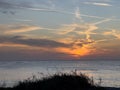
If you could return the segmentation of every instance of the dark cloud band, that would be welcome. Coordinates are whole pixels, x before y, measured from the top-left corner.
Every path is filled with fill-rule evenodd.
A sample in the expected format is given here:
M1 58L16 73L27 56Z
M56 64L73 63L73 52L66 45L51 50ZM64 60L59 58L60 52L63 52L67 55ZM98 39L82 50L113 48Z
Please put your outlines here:
M31 46L44 47L49 47L53 48L60 47L68 47L71 45L60 42L58 42L53 40L45 39L23 39L22 36L8 37L3 37L5 36L1 37L0 38L0 43L10 43L21 44Z

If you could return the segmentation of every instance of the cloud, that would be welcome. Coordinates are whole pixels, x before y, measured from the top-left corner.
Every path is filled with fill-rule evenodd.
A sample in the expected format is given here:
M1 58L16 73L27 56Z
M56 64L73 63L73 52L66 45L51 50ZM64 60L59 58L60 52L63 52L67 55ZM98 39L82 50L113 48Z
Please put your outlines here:
M80 59L80 58L91 54L95 52L96 50L96 48L94 48L91 46L92 45L84 42L84 46L82 42L82 46L79 46L78 42L79 42L79 40L76 44L74 44L72 48L66 48L62 47L55 49L58 51L72 56L78 59ZM81 45L81 44L80 43L80 45Z
M84 4L92 5L101 6L108 7L112 6L112 5L108 3L104 3L92 2L84 2Z
M21 45L25 45L39 47L43 47L50 48L48 47L55 48L62 47L67 48L71 48L75 46L79 47L80 48L84 46L85 45L91 44L95 42L93 41L88 41L85 39L78 39L69 43L70 42L65 42L52 40L48 39L31 39L27 37L23 36L13 36L15 37L11 36L12 37L8 36L10 37L4 36L0 36L0 41L1 45L3 42L3 44L6 43L11 43Z
M91 36L91 34L96 34L92 32L98 29L98 27L97 26L90 24L89 23L88 28L84 33L86 34L86 37L87 41L91 42L92 41Z
M58 30L58 34L62 35L67 34L74 31L78 26L78 24L71 24L67 25L64 25L60 28Z
M58 34L65 35L63 34L75 33L79 35L85 35L86 36L85 40L88 40L86 41L91 42L92 41L91 36L91 34L97 34L92 31L94 31L98 29L98 27L97 26L93 24L89 24L85 23L86 24L75 24L65 25L61 28L59 30Z
M0 45L4 44L2 45L8 49L5 51L9 51L10 55L12 54L10 53L15 53L16 51L12 52L10 52L10 51L15 49L20 50L22 49L19 49L20 46L23 47L26 47L23 49L25 49L24 51L20 51L20 52L25 52L23 53L25 54L21 53L23 54L20 53L20 55L25 55L30 56L28 55L35 57L39 57L38 59L41 57L39 56L44 57L41 59L43 59L47 58L43 56L46 56L52 59L53 58L56 58L54 57L61 59L64 59L69 57L69 59L73 58L74 59L79 59L85 56L85 57L87 56L91 56L94 52L94 55L99 55L97 54L103 53L103 55L106 53L108 53L109 49L106 50L102 48L103 49L99 49L97 45L97 47L98 48L94 47L94 45L93 44L97 42L93 41L89 42L85 39L79 39L71 40L74 42L70 42L70 43L66 41L64 44L62 41L58 41L46 39L31 39L27 37L21 36L8 37L4 36L2 37L1 35L0 40ZM33 49L27 50L26 46L31 46L28 48L32 48ZM104 44L102 43L96 43L98 44L96 45L102 44L104 47ZM9 44L11 45L10 48L8 48ZM40 48L45 48L45 50L43 49L41 50ZM38 49L34 49L35 46ZM18 54L14 54L16 55L20 56ZM17 48L14 48L15 45ZM53 55L51 58L50 55ZM99 52L96 51L100 50L99 51ZM5 54L4 57L6 56ZM106 43L105 41L104 43ZM12 49L11 47L12 45ZM18 53L19 51L17 51ZM32 51L33 50L35 51ZM27 51L27 54L26 53ZM55 54L55 57L54 56Z
M4 13L5 14L9 13L12 14L16 13L12 10L10 10L15 8L15 6L13 5L14 4L5 0L0 0L0 12Z
M13 47L6 46L2 47L0 47L0 58L1 58L0 60L4 60L3 61L7 60L11 61L9 60L30 60L28 61L32 60L30 61L37 60L75 60L75 57L72 55L67 53L61 52L60 53L60 49L56 49L58 50L51 48L46 49L40 48L26 47L17 47L17 48L12 45Z
M96 39L92 38L92 35L98 35L96 34L101 35L103 34L101 34L96 32L94 32L100 28L96 25L101 24L102 24L106 22L113 20L111 19L107 18L109 19L104 19L95 23L91 23L77 24L75 23L67 25L63 25L63 27L58 30L58 34L63 35L72 35L70 34L74 35L74 38L77 36L79 36L79 38L80 38L81 35L85 35L86 36L82 39L72 39L73 40L72 44L73 42L73 48L75 45L75 49L72 50L71 51L75 53L75 52L74 50L78 51L76 50L78 50L79 54L82 55L82 51L80 54L80 52L82 49L86 51L84 54L85 55L87 55L91 53L96 51L96 47L95 49L94 45L98 45L98 43L105 42L111 39L105 39L107 38L103 39L95 40ZM70 49L66 49L65 48L66 52L70 52Z
M73 35L75 35L72 39L71 37L72 41L70 40L69 40L72 45L72 47L70 48L60 48L59 52L60 50L62 52L68 53L78 58L80 58L80 57L88 55L94 53L96 50L97 49L93 47L94 45L95 43L96 45L96 41L93 39L91 37L92 34L97 34L93 32L98 29L98 27L92 24L88 24L84 23L86 24L75 24L63 25L63 27L59 29L59 30L58 34L63 35L70 35L68 34L73 33ZM81 35L85 35L85 38L81 39L80 38ZM79 36L80 37L75 39L76 33L78 37ZM68 40L65 41L64 39L64 42L68 42Z
M8 0L0 0L0 8L3 9L7 9L5 10L10 9L20 9L22 7L26 8L24 7L28 8L32 8L34 5L34 3L30 1L23 1L19 0L21 1L15 0L14 1Z
M95 16L94 15L80 14L80 11L79 10L78 7L76 8L75 13L74 12L69 12L69 11L62 10L62 11L61 10L57 10L57 9L49 9L49 8L36 8L35 6L34 8L24 8L29 10L33 10L33 11L40 11L40 12L54 12L54 13L61 13L62 14L74 15L75 17L77 17L77 18L79 17L80 18L82 15L83 17L88 17L88 18L105 19L105 17ZM80 17L79 16L80 16Z
M27 19L23 19L18 18L14 19L15 21L26 22L32 22L32 20Z
M7 9L11 8L15 8L13 4L11 2L4 0L0 0L0 8Z
M0 39L0 43L9 43L18 44L31 46L40 47L50 47L48 48L52 47L50 48L63 47L68 47L71 45L60 42L58 42L53 40L45 39L29 39L22 37L24 36L19 36L9 37L1 36Z
M8 0L0 0L0 12L4 13L5 14L9 14L7 13L14 14L19 10L16 9L22 9L25 8L23 9L28 8L33 8L34 4L32 2L28 1L23 1L19 0L21 1L15 0L14 1Z
M87 39L78 39L73 42L74 44L74 45L81 47L84 47L84 45L89 45L94 43L94 41L92 40L88 41Z
M96 25L101 24L107 22L108 22L114 19L110 18L106 18L106 19L99 21L95 23L92 24Z
M83 21L83 19L82 19L79 7L76 7L75 14L75 18L81 21Z
M54 9L55 8L54 3L50 0L45 1L43 0L38 1L38 0L31 1L29 0L24 0L26 1L21 0L17 1L19 0L10 1L12 0L0 0L0 12L4 13L5 14L11 13L9 14L15 14L18 10L16 9L22 9L20 10L24 9L35 10L41 10L39 9L43 10L41 9L45 10L50 11L46 9Z
M112 16L112 19L104 17L99 16L89 15L81 13L80 14L80 10L79 7L76 7L75 12L71 12L63 10L58 10L57 8L53 9L47 8L38 8L35 7L31 8L23 8L26 9L40 12L50 12L63 14L74 15L76 19L79 19L83 21L82 17L85 17L99 19L104 19L105 20L106 18L106 22L108 20L116 21L120 21L120 19L114 18Z
M13 1L5 0L1 0L0 3L0 12L4 13L5 14L9 13L11 14L15 14L18 10L15 9L19 9L24 10L24 9L36 11L45 12L52 12L56 13L67 14L74 15L77 19L81 19L82 21L82 17L94 18L99 19L105 19L105 17L96 16L92 15L88 15L80 13L79 7L78 6L75 10L75 12L71 12L63 10L60 10L57 8L52 0L42 1L37 1L39 0L33 1L15 1L17 2ZM99 3L99 4L103 4L104 6L108 4L103 3ZM92 2L87 2L90 3ZM116 18L115 20L117 20Z
M52 55L57 55L57 58L58 56L60 60L63 56L63 59L67 58L72 59L70 58L79 59L81 57L91 54L94 52L95 52L95 48L94 48L90 45L95 42L88 42L87 40L83 39L78 39L74 41L70 42L65 42L47 39L32 39L27 37L21 36L16 36L12 37L11 35L11 37L5 36L0 36L0 48L4 48L3 51L6 48L8 48L7 51L10 49L11 52L12 51L14 50L11 50L13 48L16 50L21 50L22 47L23 51L25 48L25 53L27 52L31 55L36 56L36 54L34 55L33 54L37 52L35 51L39 51L39 56L43 55L43 57L46 52L46 55L44 56L49 55L47 56L54 54ZM29 51L31 50L35 50L32 52L28 52Z
M111 35L117 38L118 39L120 39L120 33L116 31L119 31L117 30L111 30L113 31L108 31L103 33L103 35Z
M1 24L0 27L0 33L3 34L14 34L19 33L28 32L36 30L39 30L43 28L41 27L29 25L17 25L19 24L13 25L5 25Z

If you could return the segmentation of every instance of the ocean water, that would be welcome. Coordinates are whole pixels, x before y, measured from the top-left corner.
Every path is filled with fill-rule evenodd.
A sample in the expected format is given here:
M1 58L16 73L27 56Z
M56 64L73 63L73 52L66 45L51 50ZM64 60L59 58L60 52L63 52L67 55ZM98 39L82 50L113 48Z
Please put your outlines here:
M78 61L74 61L74 60L72 61L0 61L0 83L1 85L5 83L8 85L6 86L12 86L17 83L17 82L25 79L30 78L34 75L36 75L36 77L40 78L44 76L51 75L51 74L58 73L62 72L69 73L75 70L77 70L77 73L81 73L80 72L84 73L90 77L93 77L96 83L98 83L101 77L102 81L101 86L116 87L120 87L120 61L113 61L115 60L105 61L100 60L98 61L82 61L84 60Z

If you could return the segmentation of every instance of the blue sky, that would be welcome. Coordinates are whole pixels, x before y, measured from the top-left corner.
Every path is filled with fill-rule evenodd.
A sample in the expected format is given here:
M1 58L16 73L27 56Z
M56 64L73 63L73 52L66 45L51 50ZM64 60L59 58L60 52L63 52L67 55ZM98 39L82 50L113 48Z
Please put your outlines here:
M120 52L120 47L119 49L120 43L120 25L119 27L120 19L120 11L119 13L120 5L120 1L118 0L13 0L0 0L0 56L1 60L73 60L88 59L92 60L93 59L97 60L104 59L115 59L119 60L120 58L119 54Z

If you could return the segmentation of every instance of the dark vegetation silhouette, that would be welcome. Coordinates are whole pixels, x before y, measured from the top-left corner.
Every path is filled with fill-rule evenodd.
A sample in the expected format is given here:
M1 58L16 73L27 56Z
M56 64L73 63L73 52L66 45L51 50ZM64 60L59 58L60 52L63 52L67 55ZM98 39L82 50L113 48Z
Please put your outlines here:
M0 90L105 90L105 88L98 86L100 85L95 84L92 78L90 78L87 76L83 74L79 74L79 75L75 73L71 74L66 74L63 73L59 74L55 74L51 76L45 77L41 79L36 79L38 78L33 77L33 79L30 79L19 82L16 86L13 86L12 88L8 87L10 88L1 87Z

